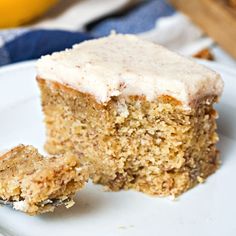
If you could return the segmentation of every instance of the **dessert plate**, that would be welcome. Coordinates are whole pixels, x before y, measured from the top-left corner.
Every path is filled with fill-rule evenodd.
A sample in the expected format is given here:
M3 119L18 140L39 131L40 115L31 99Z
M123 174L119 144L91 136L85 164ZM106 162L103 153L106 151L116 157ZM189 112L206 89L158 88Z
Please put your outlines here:
M236 206L235 202L236 196L235 182L236 178L236 91L236 70L214 63L200 61L204 64L222 74L225 84L225 89L220 104L216 105L220 115L218 122L220 136L219 149L221 150L222 162L221 168L204 183L187 192L174 201L168 198L160 198L148 196L134 191L123 191L115 193L103 191L102 187L89 183L86 188L79 193L76 199L76 205L68 210L62 207L57 209L54 213L50 213L35 217L31 217L6 207L0 207L0 235L23 236L45 236L49 235L62 236L70 235L97 236L111 235L116 236L170 235L183 236L205 236L209 235L220 236L225 235L230 236L236 235L236 227L235 220ZM35 145L42 153L45 134L40 104L39 93L35 79L34 61L30 61L0 68L0 149L9 148L20 143Z

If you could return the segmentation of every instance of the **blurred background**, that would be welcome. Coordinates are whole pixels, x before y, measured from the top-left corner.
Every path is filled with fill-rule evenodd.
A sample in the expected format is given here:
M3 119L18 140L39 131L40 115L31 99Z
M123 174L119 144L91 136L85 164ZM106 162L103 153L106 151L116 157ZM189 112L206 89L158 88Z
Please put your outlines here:
M208 60L212 60L236 68L236 0L39 0L0 0L0 66L6 65L12 63L39 58L42 55L65 49L70 47L74 44L90 39L108 35L113 30L119 33L135 34L143 38L163 45L184 55Z

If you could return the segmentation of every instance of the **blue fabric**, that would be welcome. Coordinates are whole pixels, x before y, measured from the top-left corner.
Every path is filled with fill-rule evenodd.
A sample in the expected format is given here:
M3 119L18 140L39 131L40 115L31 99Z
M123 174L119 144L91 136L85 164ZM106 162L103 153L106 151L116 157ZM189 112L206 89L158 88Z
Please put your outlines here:
M74 44L97 37L108 35L112 29L119 33L130 33L135 34L148 31L154 28L157 20L163 16L168 16L174 13L174 9L167 4L165 0L148 0L121 16L107 18L99 22L92 27L89 32L73 32L58 30L31 30L26 28L0 31L0 66L16 62L38 58L43 55L69 48Z
M164 16L169 16L175 12L173 8L164 0L150 0L137 7L124 16L113 18L107 19L102 22L94 27L91 31L91 33L97 36L104 36L110 34L111 30L115 30L116 32L123 33L136 34L148 31L154 28L156 23L157 19Z
M4 48L8 52L8 56L11 62L12 63L21 61L26 60L39 58L42 55L48 54L53 52L58 51L71 47L74 43L79 43L85 40L91 39L92 37L82 33L74 32L70 32L55 30L34 30L26 33L9 42L6 43Z

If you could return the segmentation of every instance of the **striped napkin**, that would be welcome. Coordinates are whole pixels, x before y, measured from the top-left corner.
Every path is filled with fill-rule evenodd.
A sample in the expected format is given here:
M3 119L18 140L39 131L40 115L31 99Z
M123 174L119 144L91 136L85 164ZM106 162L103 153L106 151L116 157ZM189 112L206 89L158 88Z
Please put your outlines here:
M110 11L114 12L114 15L108 11L106 11L107 18L99 13L105 9L106 5L95 14L100 15L100 20L95 20L93 23L88 16L94 7L90 4L102 4L97 1L88 1L87 15L84 16L83 19L87 18L87 22L83 22L84 25L80 25L81 20L76 26L76 20L74 16L71 20L72 27L70 27L70 14L74 13L76 9L70 9L70 12L63 15L63 22L68 22L68 27L60 22L60 18L53 21L44 20L38 23L34 26L0 31L0 65L4 65L25 60L34 59L38 58L42 55L65 49L70 47L74 44L93 38L108 35L112 29L122 33L142 33L150 30L155 27L156 21L159 17L171 15L174 13L174 9L163 0L152 0L148 1L142 1L129 10L124 12L117 13L121 6L117 7L118 9L113 9L114 7L110 6ZM80 7L84 8L83 4L78 5L76 10L79 15ZM120 1L114 0L111 2L122 2Z
M74 44L87 40L108 35L113 29L118 33L138 34L141 37L161 44L171 49L186 55L191 55L203 48L211 46L213 42L210 38L204 37L202 31L190 22L189 19L180 13L176 12L174 8L169 5L166 0L93 0L88 0L84 1L79 1L73 6L63 11L61 15L55 14L56 8L50 13L54 16L46 15L44 18L30 26L12 29L0 30L0 66L22 61L39 58L40 56L69 48ZM129 7L125 7L128 3Z

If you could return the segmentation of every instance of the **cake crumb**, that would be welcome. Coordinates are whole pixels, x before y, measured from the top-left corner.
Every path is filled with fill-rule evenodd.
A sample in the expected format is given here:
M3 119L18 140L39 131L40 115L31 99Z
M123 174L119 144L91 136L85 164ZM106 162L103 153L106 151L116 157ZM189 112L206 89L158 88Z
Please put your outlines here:
M170 198L171 201L176 202L178 199L176 195L171 195Z
M200 176L197 176L197 181L200 183L204 183L205 181L205 179Z
M66 208L70 208L71 207L75 204L74 200L70 200L70 201L65 203Z
M214 60L214 56L210 50L208 49L204 49L200 51L193 55L193 57L197 58L202 59L213 61Z

